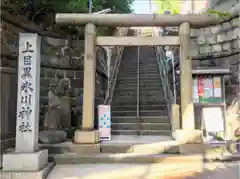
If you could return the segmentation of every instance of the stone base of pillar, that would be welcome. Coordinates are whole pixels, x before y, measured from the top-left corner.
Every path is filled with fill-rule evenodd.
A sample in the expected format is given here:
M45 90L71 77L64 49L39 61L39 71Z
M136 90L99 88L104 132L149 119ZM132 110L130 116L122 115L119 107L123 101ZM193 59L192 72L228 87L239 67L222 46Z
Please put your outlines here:
M177 142L178 142L180 146L179 147L179 152L182 154L200 154L204 153L205 149L205 145L203 143L203 135L201 130L193 130L181 129L177 129L175 133L175 138Z
M172 136L175 140L176 138L176 130L179 130L180 126L180 113L179 115L180 111L180 106L177 104L172 104L171 109L172 107L172 119L171 124Z
M175 133L176 140L181 143L184 144L202 143L203 143L203 134L201 130L197 130L191 129L193 130L187 129L177 129Z
M40 150L34 153L19 153L13 152L4 154L3 157L3 169L1 170L8 172L36 172L41 170L48 165L48 150Z
M90 131L76 130L75 132L74 139L74 143L77 144L94 144L99 143L99 131L97 130Z
M180 144L179 150L180 154L187 154L192 155L199 154L203 155L207 149L206 147L208 147L204 144L182 144L181 146Z
M4 171L0 174L2 178L0 179L46 179L49 173L51 172L55 165L54 163L48 163L44 168L39 171L33 172L8 172Z

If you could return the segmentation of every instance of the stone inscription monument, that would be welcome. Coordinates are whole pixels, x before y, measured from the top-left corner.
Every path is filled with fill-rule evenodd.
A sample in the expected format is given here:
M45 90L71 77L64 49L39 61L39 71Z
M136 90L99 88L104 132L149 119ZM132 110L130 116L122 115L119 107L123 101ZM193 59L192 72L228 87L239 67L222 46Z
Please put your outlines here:
M48 163L48 150L38 150L39 120L39 100L40 78L40 50L41 38L37 34L27 33L20 33L19 40L19 49L18 72L18 91L16 120L16 144L15 151L7 153L3 155L3 171L15 172L28 171L38 171L46 167Z

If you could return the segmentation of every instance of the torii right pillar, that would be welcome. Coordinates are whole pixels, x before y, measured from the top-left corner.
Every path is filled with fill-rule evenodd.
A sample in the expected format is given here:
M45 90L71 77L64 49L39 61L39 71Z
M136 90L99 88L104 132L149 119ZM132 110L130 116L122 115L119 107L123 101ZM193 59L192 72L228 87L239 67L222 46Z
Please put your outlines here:
M190 42L190 35L191 33L190 24L186 22L185 22L180 25L179 31L180 43L180 82L181 104L181 129L176 131L176 139L183 144L191 144L202 143L202 132L195 129L194 108L192 95L193 97L193 90L192 69L192 63L190 53L190 47L191 49ZM192 147L188 145L188 146L182 148L186 148L190 149ZM184 152L179 151L182 153L189 153L188 151Z

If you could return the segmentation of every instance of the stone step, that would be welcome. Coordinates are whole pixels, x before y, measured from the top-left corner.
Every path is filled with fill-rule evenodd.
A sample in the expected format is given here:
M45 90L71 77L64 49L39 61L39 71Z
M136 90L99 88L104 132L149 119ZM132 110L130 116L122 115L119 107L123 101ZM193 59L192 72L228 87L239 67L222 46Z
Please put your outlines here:
M109 144L105 145L106 144L102 145L101 146L101 152L104 153L116 154L117 153L125 153L130 150L132 150L130 149L136 145L132 144ZM171 147L167 149L164 152L164 154L178 154L179 152L179 147Z
M116 88L117 89L123 89L127 88L126 89L128 88L133 89L135 86L135 90L137 87L137 83L135 82L127 82L123 83L125 82L119 83L117 81ZM149 84L144 83L140 83L139 86L141 88L157 88L162 89L162 83L160 82L156 82L158 83L147 83Z
M158 99L164 97L162 93L163 92L159 92L155 94L150 94L142 92L142 93L139 94L139 101L143 101L147 99ZM135 99L137 98L137 94L131 93L118 93L114 95L120 100L121 99L123 100L131 98L131 99Z
M160 76L159 73L153 73L149 72L148 74L143 74L145 75L140 74L139 80L146 79L156 79L158 81L160 80ZM124 79L128 80L133 79L131 80L136 80L138 79L136 74L136 76L134 75L135 76L131 75L133 76L123 75L125 76L120 76L119 75L118 80L126 80Z
M157 61L156 56L155 56L151 58L147 58L141 59L140 57L139 62L142 64L148 64L157 63ZM137 54L135 58L128 58L124 61L123 65L130 64L136 62L137 64L138 61L137 56Z
M139 119L144 123L170 123L170 120L168 116L140 116ZM135 117L137 116L128 116L122 117L112 116L112 122L117 123L137 123L139 120Z
M146 151L147 148L148 152L150 150L158 147L161 142L161 137L166 137L164 136L160 136L160 140L158 142L148 143L130 143L128 142L124 143L120 142L122 143L112 141L105 143L101 143L101 153L115 153L113 154L120 153L137 153L142 151ZM179 146L176 146L172 145L174 146L162 147L165 149L162 151L158 153L161 154L159 153L169 154L178 154L179 152ZM150 137L149 142L152 140L150 139L154 136L149 136ZM141 136L139 137L148 137L146 136ZM137 136L135 137L138 138L139 136ZM123 137L122 135L121 137Z
M163 93L161 89L156 89L154 90L150 89L152 90L145 88L140 88L139 91L139 96L163 96ZM134 96L136 97L138 95L136 91L136 90L134 91L124 91L122 92L116 91L114 94L119 97L126 96Z
M156 66L154 67L150 67L142 69L139 70L140 75L141 73L145 73L146 74L148 72L159 74L159 71L157 67ZM121 73L136 74L137 72L137 67L133 67L129 68L131 67L128 68L126 67L123 69L120 68L120 73Z
M154 83L158 82L156 83L161 83L161 79L160 79L159 75L156 75L152 77L145 77L147 78L142 77L144 78L139 77L139 81L142 82ZM125 76L127 77L118 78L117 80L118 84L120 82L128 81L126 82L130 81L136 83L137 83L137 78L133 77Z
M73 153L80 155L96 155L100 153L98 152L111 154L113 153L115 154L118 153L130 153L139 152L140 149L141 151L142 145L146 148L146 144L147 146L149 144L141 143L115 143L111 141L111 143L91 144L80 144L82 145L71 143L73 142L67 142L56 144L39 144L39 148L42 149L47 149L50 155L53 154L65 154L67 155ZM165 151L164 149L164 154L175 154L179 153L179 147L177 146L169 146L171 147L166 147ZM151 142L149 148L151 148L151 145L154 145ZM159 139L160 142L157 143L159 143L162 141L160 140Z
M120 76L125 74L134 75L136 76L137 74L137 68L133 68L133 69L127 71L126 69L122 69L120 68L118 76L119 75ZM159 74L159 72L157 68L156 69L148 70L150 69L146 70L140 70L141 74L143 75L151 73L154 73Z
M143 91L163 91L161 86L140 86L139 88L140 92ZM135 92L136 94L137 89L135 88L117 88L114 90L115 94L120 93Z
M68 141L66 142L54 144L39 144L39 148L42 149L48 149L48 153L51 154L64 154L75 153L79 155L97 154L99 154L100 150L100 144L80 144L82 145L72 143L72 141Z
M137 130L112 130L111 134L112 133L114 135L150 135L154 136L155 135L170 136L171 134L171 130L139 130L141 131Z
M150 58L142 60L140 59L139 61L140 65L146 64L147 65L157 64L157 60L154 56L154 58ZM129 64L137 64L138 63L138 59L137 58L133 58L133 59L128 58L127 60L123 62L124 63L120 65L125 66L127 67Z
M167 106L163 104L158 104L160 105L140 105L139 107L140 111L141 109L144 110L157 110L166 109L167 107ZM130 105L118 106L112 105L111 108L111 110L115 110L119 111L124 110L135 110L137 109L137 105Z
M139 112L139 116L163 116L167 115L167 110L140 110ZM135 116L137 115L137 111L112 111L112 116Z
M114 130L147 130L145 131L150 130L171 130L171 127L170 123L144 123L140 122L140 119L139 122L133 123L112 123L111 125L111 129Z
M139 71L140 73L143 72L159 73L159 69L158 69L157 65L153 65L151 66L141 65L143 66L139 66ZM138 71L138 67L137 65L135 66L128 66L120 68L120 73L125 72L134 73L132 72L136 72Z
M139 96L139 102L144 105L145 104L166 104L164 97L164 96L159 94L157 97L157 95L149 96L142 96L144 95ZM136 98L135 96L114 96L114 100L113 98L114 103L123 102L126 104L128 104L128 102L133 101L133 102L138 100Z
M119 153L117 154L107 153L92 155L81 155L75 153L71 153L67 154L53 154L48 156L54 160L56 164L96 164L94 163L102 164L106 164L127 163L135 163L139 164L150 163L159 163L164 161L165 165L174 163L177 164L185 163L189 163L193 162L194 163L202 161L202 157L198 155L193 156L189 156L176 154L153 154L149 155L145 154L137 154L139 155L128 153Z
M112 105L124 106L125 105L136 105L137 103L136 99L132 101L130 100L123 100L125 101L121 100L116 100L116 98L114 98L112 102ZM157 105L162 104L160 105L165 105L166 103L164 99L159 99L155 100L149 100L141 101L141 105Z
M140 63L139 65L139 69L140 71L143 70L150 69L154 69L152 70L158 69L158 64L155 62L148 62L144 63ZM120 69L125 70L129 70L131 69L134 70L132 69L136 70L138 69L138 65L137 62L133 62L135 63L126 63L120 66Z
M155 76L156 77L148 78L139 78L139 82L140 84L144 83L147 84L152 83L156 83L161 84L161 81L159 77ZM124 78L120 78L116 81L119 81L117 82L121 84L123 83L127 84L125 83L130 83L134 82L132 83L137 83L138 79L134 78L131 78L128 77Z

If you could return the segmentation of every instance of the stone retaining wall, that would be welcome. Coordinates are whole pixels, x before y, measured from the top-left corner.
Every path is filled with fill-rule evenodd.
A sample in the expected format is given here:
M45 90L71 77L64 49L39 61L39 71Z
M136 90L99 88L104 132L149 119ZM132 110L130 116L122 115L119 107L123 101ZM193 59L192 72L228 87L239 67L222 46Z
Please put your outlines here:
M81 120L82 114L82 105L80 100L83 90L83 54L84 50L83 41L73 41L68 45L68 40L62 39L58 39L47 37L42 37L41 52L41 67L40 90L40 130L43 125L43 119L48 103L47 95L50 81L56 76L56 73L61 73L71 81L71 87L69 90L69 98L71 99L72 111L72 122L74 126L77 120ZM11 24L2 21L0 31L1 29L1 50L0 69L11 69L17 72L18 60L18 38L19 32L25 32L25 31ZM97 61L96 84L96 105L103 103L104 99L107 81L106 51L102 48L97 48ZM16 110L16 103L15 104L6 103L6 105L1 107L1 114L8 114L7 109L11 109L11 114L15 114L10 118L5 116L0 119L1 128L5 128L7 130L1 130L0 143L7 145L2 145L3 149L10 146L5 142L14 136L8 134L15 132ZM10 96L14 99L17 93L17 88L11 88L11 92L1 85L3 88L1 91L1 96ZM17 73L11 73L12 78L17 79ZM67 47L71 45L71 49ZM4 152L0 149L0 153ZM0 84L3 84L2 79ZM11 140L11 145L14 144ZM8 123L9 128L6 127ZM12 105L14 105L14 109Z
M193 29L191 30L192 42L192 48L193 46L191 53L194 58L204 57L209 56L215 56L231 54L238 52L239 52L240 44L239 38L240 36L240 17L236 17L228 21L222 23L216 26L207 27L199 29Z
M216 67L229 67L231 71L230 75L226 77L226 90L227 104L231 104L232 100L237 97L239 90L239 86L238 88L239 82L238 77L240 74L240 70L238 66L240 59L240 54L239 56L240 48L240 17L235 17L216 26L207 27L199 29L192 29L191 32L192 40L192 44L191 53L194 60L193 65L194 68L209 67L209 66Z

